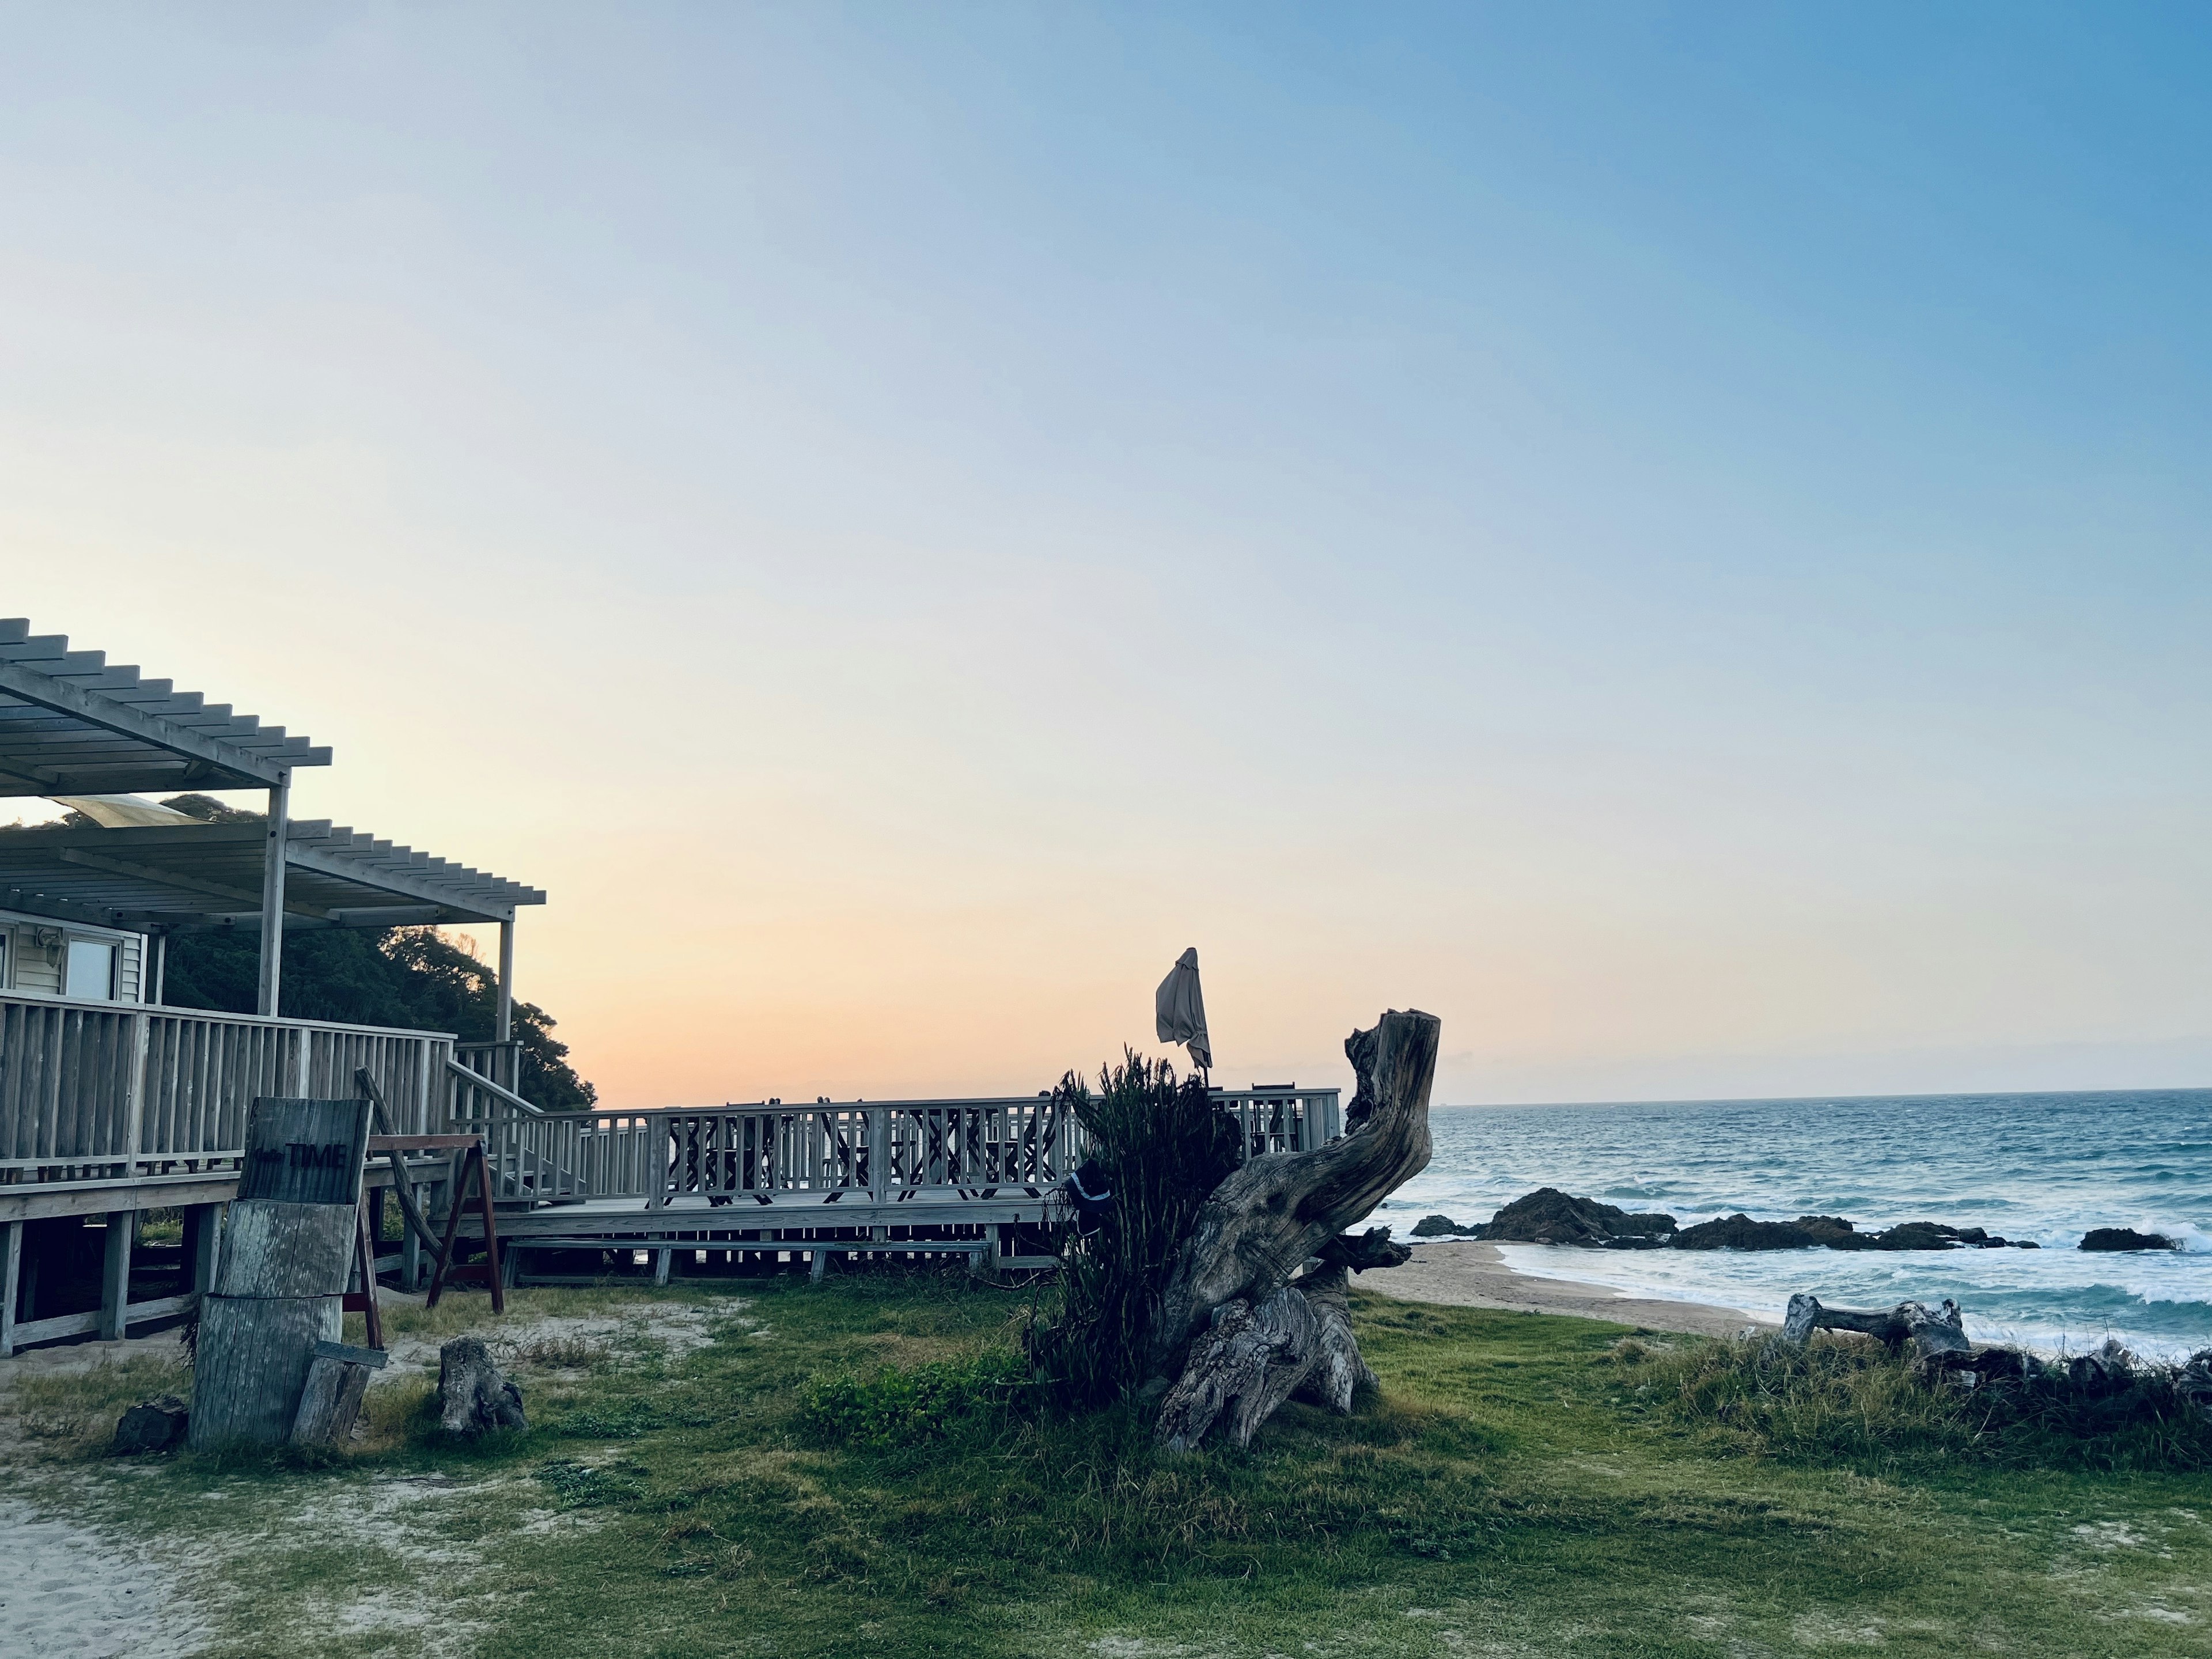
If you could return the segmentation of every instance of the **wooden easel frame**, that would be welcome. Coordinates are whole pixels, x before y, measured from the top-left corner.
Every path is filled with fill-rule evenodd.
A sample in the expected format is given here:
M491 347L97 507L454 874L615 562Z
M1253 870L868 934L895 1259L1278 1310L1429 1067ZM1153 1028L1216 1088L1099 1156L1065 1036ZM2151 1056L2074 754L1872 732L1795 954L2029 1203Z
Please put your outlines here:
M489 1166L481 1137L467 1135L371 1136L372 1152L416 1152L448 1150L458 1152L444 1235L436 1248L436 1261L425 1305L434 1309L446 1285L482 1273L488 1285L495 1314L505 1312L504 1291ZM454 1266L453 1253L459 1218L466 1204L472 1179L484 1235L486 1261L482 1265Z

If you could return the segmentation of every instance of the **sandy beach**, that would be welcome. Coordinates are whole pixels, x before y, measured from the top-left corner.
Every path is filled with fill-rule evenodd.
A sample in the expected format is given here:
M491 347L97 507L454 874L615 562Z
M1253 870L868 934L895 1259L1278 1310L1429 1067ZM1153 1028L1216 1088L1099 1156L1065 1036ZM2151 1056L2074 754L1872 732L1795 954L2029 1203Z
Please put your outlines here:
M1639 1328L1729 1337L1753 1324L1779 1325L1778 1315L1693 1303L1635 1297L1600 1286L1517 1273L1505 1266L1496 1246L1477 1242L1417 1243L1413 1257L1402 1267L1362 1274L1360 1285L1404 1300L1598 1319Z

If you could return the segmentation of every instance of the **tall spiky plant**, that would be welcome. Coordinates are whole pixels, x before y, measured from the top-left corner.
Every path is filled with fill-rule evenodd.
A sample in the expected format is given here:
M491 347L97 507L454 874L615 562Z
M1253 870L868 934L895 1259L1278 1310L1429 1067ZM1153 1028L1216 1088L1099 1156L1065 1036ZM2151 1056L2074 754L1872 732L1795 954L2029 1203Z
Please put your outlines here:
M1097 1095L1072 1071L1055 1091L1056 1104L1073 1111L1088 1135L1094 1172L1113 1194L1092 1229L1067 1229L1060 1247L1062 1304L1057 1321L1034 1334L1032 1353L1038 1369L1066 1403L1081 1409L1106 1404L1143 1383L1161 1296L1201 1204L1238 1164L1238 1123L1212 1101L1206 1085L1198 1078L1178 1079L1171 1065L1126 1050L1122 1064L1102 1068Z

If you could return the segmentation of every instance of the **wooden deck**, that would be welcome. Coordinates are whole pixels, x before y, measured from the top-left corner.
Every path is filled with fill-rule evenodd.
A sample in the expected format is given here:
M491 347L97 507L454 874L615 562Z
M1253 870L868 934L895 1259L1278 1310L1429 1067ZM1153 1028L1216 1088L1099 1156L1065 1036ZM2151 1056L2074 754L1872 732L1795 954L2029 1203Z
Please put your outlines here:
M541 1113L499 1078L504 1056L479 1045L459 1053L450 1035L0 993L0 1356L21 1345L89 1332L107 1337L184 1312L210 1282L220 1208L236 1194L247 1108L256 1096L351 1097L359 1068L378 1081L398 1134L471 1133L483 1138L511 1272L528 1279L533 1259L557 1252L650 1251L663 1275L682 1251L810 1262L817 1274L834 1255L956 1252L975 1264L1047 1261L1060 1185L1085 1154L1081 1127L1048 1097L735 1105L638 1112ZM18 1319L30 1231L89 1219L103 1222L76 1235L102 1250L100 1308ZM1337 1091L1286 1088L1216 1092L1241 1122L1245 1155L1317 1147L1340 1131ZM184 1259L161 1285L132 1287L138 1216L157 1207L185 1213ZM441 1225L452 1182L443 1159L410 1160L407 1182ZM411 1288L422 1279L422 1253L411 1242L386 1261ZM389 1187L395 1176L380 1160L369 1171L371 1187ZM461 1237L480 1237L481 1222L465 1212Z
M818 1271L826 1255L951 1250L995 1263L1039 1254L1044 1232L1060 1223L1059 1187L1084 1156L1081 1127L1045 1096L951 1100L757 1104L629 1114L501 1115L483 1123L500 1208L501 1240L521 1254L572 1249L696 1250L807 1253ZM1217 1092L1216 1099L1241 1122L1245 1155L1313 1149L1340 1133L1338 1091L1288 1089ZM481 1234L464 1216L464 1236Z

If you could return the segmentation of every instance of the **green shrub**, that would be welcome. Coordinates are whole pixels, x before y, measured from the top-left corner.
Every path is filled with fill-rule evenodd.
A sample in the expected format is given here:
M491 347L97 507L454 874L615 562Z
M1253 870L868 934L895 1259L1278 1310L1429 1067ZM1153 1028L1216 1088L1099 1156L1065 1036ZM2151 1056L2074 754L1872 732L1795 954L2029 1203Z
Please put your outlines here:
M1060 1316L1030 1338L1033 1361L1057 1394L1072 1407L1090 1408L1108 1403L1142 1384L1151 1370L1151 1347L1163 1292L1202 1203L1238 1164L1239 1128L1199 1078L1177 1079L1172 1066L1126 1052L1121 1066L1102 1069L1097 1096L1071 1072L1055 1091L1058 1103L1073 1113L1090 1137L1091 1158L1114 1196L1093 1231L1066 1228L1062 1238Z
M859 1449L883 1451L934 1440L962 1430L1002 1424L1018 1414L1035 1389L1022 1357L1002 1350L988 1352L964 1360L927 1363L907 1368L887 1368L866 1379L850 1371L817 1376L802 1387L799 1407L801 1423L824 1441Z
M2115 1349L2066 1364L2012 1352L1984 1356L1981 1370L1995 1377L1966 1389L1954 1374L1925 1374L1909 1358L1868 1340L1822 1334L1799 1348L1767 1336L1699 1343L1634 1357L1625 1342L1614 1353L1639 1400L1724 1446L1779 1458L1893 1466L1936 1465L1964 1458L2024 1467L2195 1471L2212 1469L2212 1420L2179 1389L2178 1367L2145 1364Z

